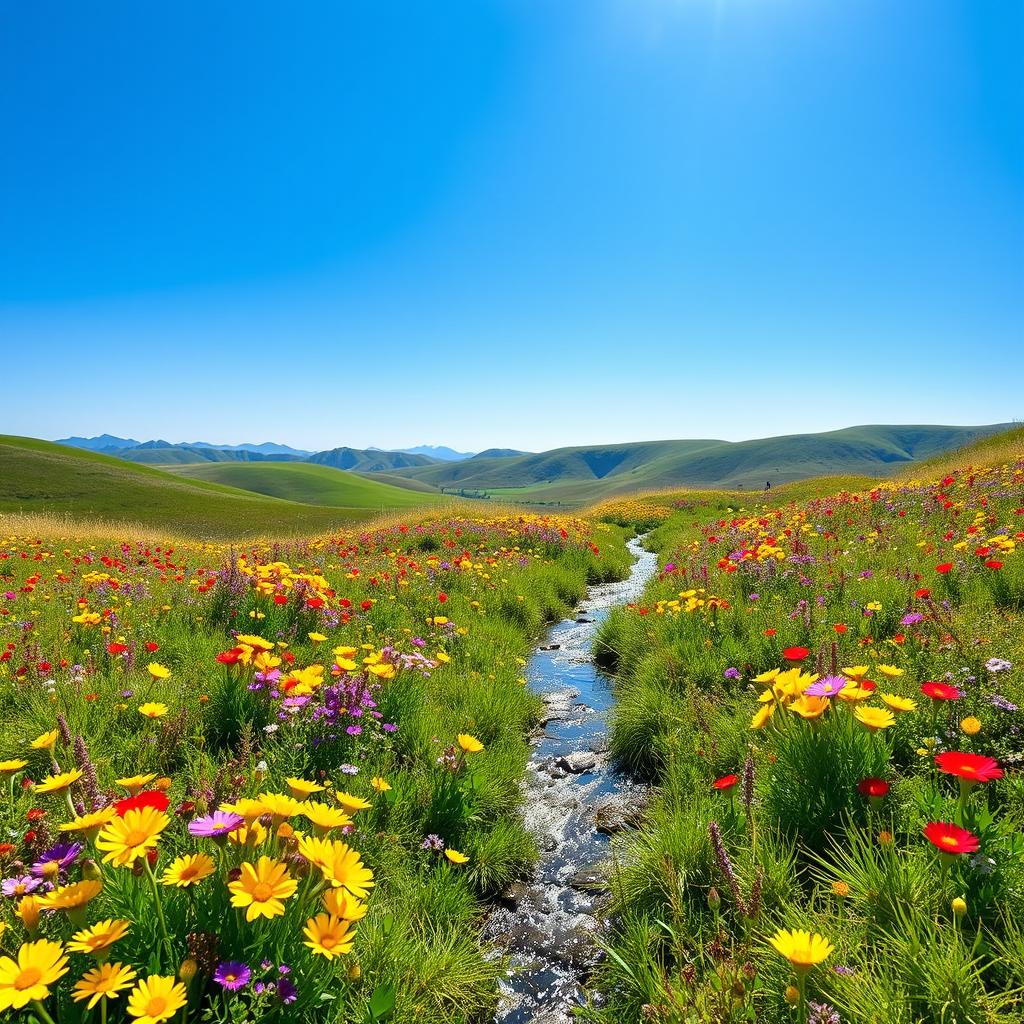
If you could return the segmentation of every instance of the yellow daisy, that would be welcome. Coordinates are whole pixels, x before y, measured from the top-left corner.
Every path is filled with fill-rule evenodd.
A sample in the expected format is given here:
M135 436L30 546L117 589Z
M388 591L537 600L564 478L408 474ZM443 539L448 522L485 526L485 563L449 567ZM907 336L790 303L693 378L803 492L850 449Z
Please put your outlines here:
M129 932L130 921L115 919L106 919L74 933L67 947L68 951L89 954L100 960L104 960L111 946Z
M215 871L214 861L206 854L201 852L194 854L188 854L177 857L164 872L162 879L163 885L184 888L197 884Z
M307 940L303 943L314 952L330 960L339 955L351 951L355 934L350 923L332 915L324 913L308 920L304 929Z
M288 873L287 865L263 855L256 865L246 862L241 865L241 874L238 879L229 883L228 887L232 895L231 902L233 906L246 909L246 919L250 922L260 917L272 918L284 914L283 901L293 895L298 884Z
M100 999L108 999L117 998L120 992L131 985L138 975L133 968L122 963L104 963L87 971L75 985L71 997L76 1001L88 1000L87 1009L92 1009Z

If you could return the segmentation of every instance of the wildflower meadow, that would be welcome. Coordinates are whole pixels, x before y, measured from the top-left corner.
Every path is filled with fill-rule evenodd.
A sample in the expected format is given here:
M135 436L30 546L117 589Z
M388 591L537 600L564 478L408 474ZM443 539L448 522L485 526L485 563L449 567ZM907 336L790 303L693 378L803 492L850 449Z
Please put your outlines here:
M471 1021L493 1015L502 965L476 938L486 899L528 869L536 852L518 814L528 732L540 706L521 676L529 642L593 581L620 576L629 561L619 529L576 518L515 515L403 522L301 543L241 547L13 532L0 545L0 771L1 779L0 1011L43 1024L77 1021Z
M860 490L834 489L825 478L752 501L737 494L661 496L668 514L648 537L661 569L640 601L613 613L598 637L598 655L619 677L610 745L620 767L655 784L642 824L616 837L609 883L613 928L596 986L604 997L584 1014L591 1020L715 1021L886 1022L1020 1020L1024 973L1024 935L1018 910L1024 885L1024 722L1024 463L1020 432L928 468L935 476L892 481ZM627 522L629 503L623 502L608 518ZM645 500L637 518L647 526L653 521Z

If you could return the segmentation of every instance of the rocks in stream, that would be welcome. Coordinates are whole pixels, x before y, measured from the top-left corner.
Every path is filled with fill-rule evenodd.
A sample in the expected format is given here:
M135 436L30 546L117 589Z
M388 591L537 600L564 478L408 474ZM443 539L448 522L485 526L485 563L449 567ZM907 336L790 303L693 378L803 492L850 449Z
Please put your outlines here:
M592 771L597 766L597 756L589 751L573 751L558 758L555 765L565 771L574 774L580 774Z

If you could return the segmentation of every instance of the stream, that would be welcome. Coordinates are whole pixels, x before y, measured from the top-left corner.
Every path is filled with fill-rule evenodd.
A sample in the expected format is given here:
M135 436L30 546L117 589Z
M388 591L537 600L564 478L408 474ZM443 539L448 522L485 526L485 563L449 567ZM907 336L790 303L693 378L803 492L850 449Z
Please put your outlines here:
M600 957L594 934L601 928L600 893L610 834L622 827L644 799L644 789L617 775L609 765L606 715L613 701L609 679L594 666L591 649L596 630L611 608L636 600L657 569L657 555L644 551L641 537L628 542L635 559L628 580L591 586L574 615L555 625L529 661L525 674L531 688L545 700L545 711L533 743L525 789L524 819L542 851L532 879L513 885L489 919L484 936L511 956L511 971L502 985L502 1004L495 1019L498 1024L569 1024L573 1007L583 1003L585 980Z

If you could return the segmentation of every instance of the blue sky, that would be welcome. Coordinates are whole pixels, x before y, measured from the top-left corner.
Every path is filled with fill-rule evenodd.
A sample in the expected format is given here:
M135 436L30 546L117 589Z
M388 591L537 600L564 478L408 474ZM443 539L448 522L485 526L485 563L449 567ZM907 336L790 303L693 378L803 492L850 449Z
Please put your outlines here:
M448 0L444 3L265 2L150 4L8 4L0 37L0 331L5 385L0 396L0 430L46 437L97 433L232 442L274 439L309 448L444 443L470 450L496 445L526 448L669 437L743 438L875 422L986 423L1024 417L1024 5L993 0Z

